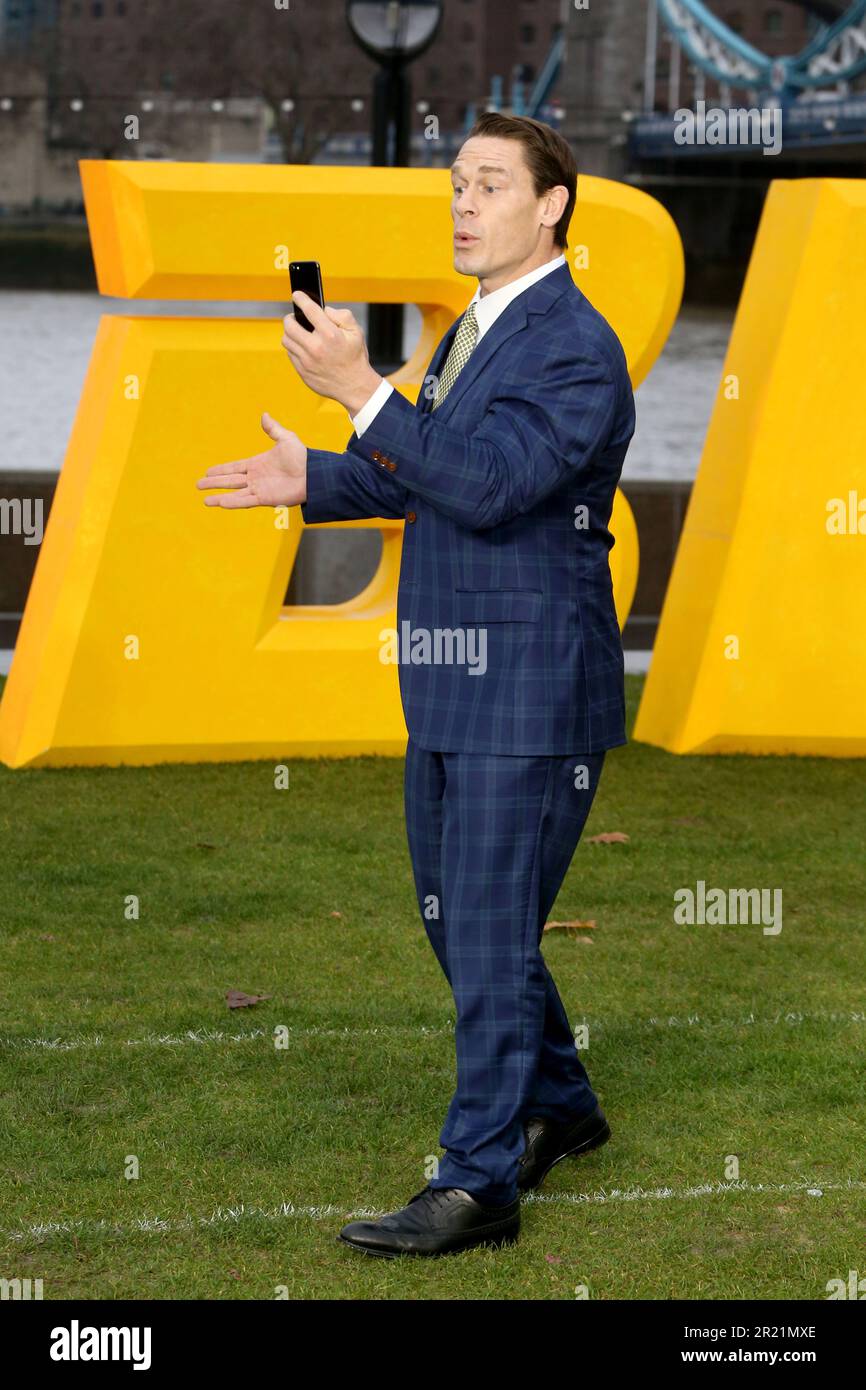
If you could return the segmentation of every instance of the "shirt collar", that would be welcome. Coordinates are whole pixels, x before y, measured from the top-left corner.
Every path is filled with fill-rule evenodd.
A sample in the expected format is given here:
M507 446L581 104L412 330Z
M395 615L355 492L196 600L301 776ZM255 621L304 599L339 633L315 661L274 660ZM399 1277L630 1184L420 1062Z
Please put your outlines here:
M565 254L560 255L511 282L488 294L481 296L479 284L470 303L475 304L475 315L480 331L486 329L512 300L533 284L566 262Z

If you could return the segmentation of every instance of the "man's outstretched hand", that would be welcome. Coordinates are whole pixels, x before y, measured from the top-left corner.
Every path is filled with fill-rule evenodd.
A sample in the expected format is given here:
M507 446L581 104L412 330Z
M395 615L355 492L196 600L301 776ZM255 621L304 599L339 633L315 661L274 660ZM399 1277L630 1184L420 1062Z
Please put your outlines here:
M196 482L197 489L229 488L229 493L205 497L205 505L233 508L292 506L306 501L306 477L307 449L295 433L284 428L265 411L261 420L262 428L274 442L274 446L265 452L237 461L211 466L204 477Z

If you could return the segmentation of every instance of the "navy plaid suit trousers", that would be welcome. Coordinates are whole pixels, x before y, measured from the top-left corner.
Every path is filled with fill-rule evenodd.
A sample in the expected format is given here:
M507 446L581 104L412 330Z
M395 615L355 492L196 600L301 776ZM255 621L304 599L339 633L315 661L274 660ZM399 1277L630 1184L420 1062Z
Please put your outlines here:
M419 906L428 938L453 992L456 1011L457 1087L438 1141L447 1150L430 1187L459 1187L492 1204L507 1203L517 1195L518 1162L524 1148L523 1121L539 1114L564 1122L591 1112L598 1102L578 1054L566 1012L540 949L542 931L574 853L595 794L605 753L533 758L480 754L436 754L408 741L404 789L406 823Z

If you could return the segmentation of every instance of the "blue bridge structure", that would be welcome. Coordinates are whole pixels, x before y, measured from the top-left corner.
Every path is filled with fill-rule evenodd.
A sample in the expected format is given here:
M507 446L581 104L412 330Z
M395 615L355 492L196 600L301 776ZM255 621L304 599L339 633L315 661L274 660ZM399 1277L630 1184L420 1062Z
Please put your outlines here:
M802 0L811 21L812 35L799 53L774 57L755 47L700 0L648 0L655 8L654 25L663 25L696 74L719 83L725 99L705 104L733 109L774 108L780 110L786 154L817 152L823 147L866 144L866 92L850 91L850 84L866 72L866 0L855 0L844 7L816 0ZM644 113L630 122L629 149L633 160L743 157L749 150L723 143L675 143L676 113Z

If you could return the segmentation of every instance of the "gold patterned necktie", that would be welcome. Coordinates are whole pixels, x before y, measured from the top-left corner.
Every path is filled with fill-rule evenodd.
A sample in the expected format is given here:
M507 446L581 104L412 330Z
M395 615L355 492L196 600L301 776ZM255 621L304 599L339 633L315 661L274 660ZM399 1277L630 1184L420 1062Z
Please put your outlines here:
M440 375L431 409L435 410L447 395L460 372L468 360L476 344L478 333L478 327L474 302L468 306L459 324L444 367Z

